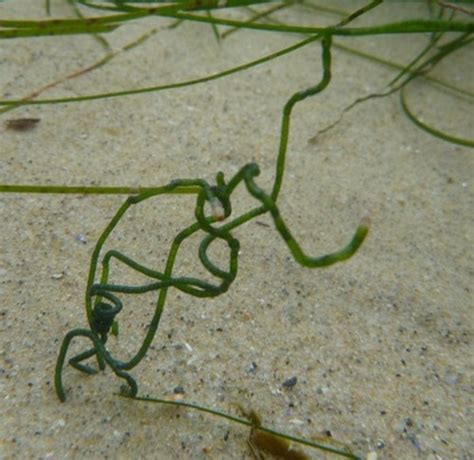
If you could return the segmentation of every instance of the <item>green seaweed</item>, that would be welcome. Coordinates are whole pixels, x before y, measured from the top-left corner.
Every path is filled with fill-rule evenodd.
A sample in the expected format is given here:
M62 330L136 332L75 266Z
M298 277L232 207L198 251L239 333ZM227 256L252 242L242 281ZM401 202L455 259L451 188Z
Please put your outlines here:
M185 401L177 401L146 396L137 396L133 397L129 395L123 394L121 396L135 401L180 407L195 410L229 420L234 423L242 425L250 428L249 444L253 442L251 449L259 449L268 454L277 458L286 459L299 458L302 460L308 457L301 450L293 448L290 443L333 454L338 456L355 460L363 460L355 454L345 445L337 441L323 437L315 437L316 439L309 440L304 438L294 436L271 429L263 425L260 418L254 410L245 411L240 404L236 404L237 408L246 418L241 418L227 413ZM270 453L266 448L268 444L270 447ZM257 432L257 438L254 437ZM294 452L295 457L292 456ZM281 456L287 454L287 456Z
M125 379L129 385L131 395L137 395L137 386L133 378L125 372L136 366L146 354L156 333L165 304L168 290L170 286L195 297L214 297L226 292L236 277L240 244L230 231L268 212L273 219L277 231L287 245L294 259L300 264L307 267L323 267L345 260L353 255L361 245L368 231L368 221L365 217L359 225L350 243L340 251L319 257L313 257L304 253L283 219L276 203L283 179L288 140L291 111L295 104L322 91L330 81L330 51L331 37L322 38L323 75L320 82L304 91L296 92L284 106L276 173L272 193L268 195L254 180L260 173L259 167L253 163L246 165L226 183L223 172L217 172L215 186L202 179L173 180L170 184L130 196L118 210L98 240L92 256L86 292L86 309L90 330L76 329L67 334L63 342L57 364L55 376L56 391L63 402L65 398L61 375L68 347L72 339L79 336L88 337L93 343L93 348L70 359L69 363L75 368L88 373L95 372L80 362L93 356L97 357L99 368L103 369L106 362L118 376ZM143 265L116 250L110 250L103 256L100 281L96 282L97 269L102 248L116 226L131 206L160 195L181 193L196 194L195 222L182 230L175 238L169 252L164 272L159 272ZM117 314L123 309L117 293L138 294L157 290L158 298L154 315L144 341L137 353L126 363L113 358L105 347L108 334ZM199 246L199 259L206 270L221 281L215 285L197 278L173 276L173 268L181 243L200 230L206 233ZM139 286L117 285L108 283L111 260L117 260L155 281ZM249 194L259 201L260 205L236 217L232 216L231 195L240 184L245 186ZM222 240L229 248L230 260L228 269L224 270L216 266L206 254L215 240ZM205 212L206 202L211 206L212 212L208 217ZM226 220L226 222L218 226L212 224ZM109 303L104 302L104 297Z
M235 31L249 29L304 35L308 38L293 46L256 60L214 75L208 75L194 80L143 88L65 98L34 100L41 92L70 78L74 78L107 63L116 54L110 53L95 64L56 81L20 100L1 100L0 105L4 106L0 113L25 105L78 102L165 90L206 82L240 72L277 58L309 44L321 34L346 37L388 34L428 33L432 35L431 43L409 64L401 67L402 71L389 85L390 90L359 98L343 110L338 120L319 131L314 137L336 126L344 114L360 103L375 97L383 97L399 91L402 109L409 119L430 134L450 142L473 147L474 140L462 138L444 132L421 121L408 106L403 88L412 80L420 76L431 81L437 80L427 77L427 73L440 61L471 42L474 29L474 23L455 19L456 14L473 15L467 9L448 3L439 2L438 13L431 2L427 2L431 16L428 20L422 19L410 20L397 23L351 28L345 26L354 18L380 5L384 0L370 2L367 7L360 8L354 16L335 8L303 1L299 2L292 1L282 2L278 5L264 0L229 0L225 2L218 0L190 0L164 4L158 1L117 1L100 2L84 0L64 0L72 6L77 17L73 19L65 18L36 21L28 20L0 20L0 38L15 38L56 35L90 33L107 49L108 43L99 33L108 33L129 22L152 16L174 19L178 22L168 27L173 27L185 21L209 23L217 40ZM301 5L315 11L321 11L343 17L343 21L329 27L306 27L281 23L271 18L274 12ZM261 6L260 11L250 9L252 15L248 20L239 21L215 16L211 12L240 7L244 9L254 5ZM435 44L448 32L460 32L461 36L435 50ZM79 7L112 13L104 16L86 16ZM365 54L338 43L334 45L361 56ZM435 53L416 67L418 61L432 49ZM219 35L217 25L228 26L229 30ZM51 2L45 1L46 14L51 14ZM364 55L369 59L381 62L377 57ZM406 76L404 80L395 87L396 82ZM447 87L453 85L437 81ZM466 93L454 87L454 91ZM471 93L467 92L469 97L474 97ZM449 18L444 18L449 11ZM398 66L389 62L392 67Z
M55 372L55 388L60 401L66 401L66 395L63 385L62 374L67 352L73 339L83 337L92 341L92 347L67 360L72 367L87 374L93 374L98 371L82 362L96 356L99 369L103 370L107 364L119 378L125 380L126 386L122 386L122 393L135 398L139 389L135 379L127 372L140 363L145 356L155 336L165 306L168 289L173 287L189 295L201 298L215 297L227 291L237 276L240 244L231 231L267 212L272 216L276 229L287 245L296 262L306 267L324 267L348 259L358 250L367 235L369 222L367 218L362 219L352 239L347 246L337 252L319 257L313 257L305 254L285 223L276 204L283 178L288 141L291 111L297 103L324 90L330 81L331 56L330 52L331 36L323 36L321 41L322 47L323 75L319 83L292 96L284 107L275 179L271 194L267 194L255 181L260 172L259 167L253 163L245 166L226 183L222 171L216 174L216 186L201 179L175 180L166 186L152 189L129 197L116 213L98 240L92 256L86 292L86 310L90 329L78 328L67 333L61 345ZM169 251L167 261L163 273L147 267L116 250L108 250L101 260L102 270L99 283L96 279L101 252L109 236L130 207L160 195L181 193L196 194L195 221L176 235ZM108 335L114 327L118 327L116 318L124 306L118 294L138 294L154 291L159 293L154 315L142 344L134 356L126 362L114 358L106 347ZM206 233L199 246L199 259L205 269L219 280L219 284L213 284L198 278L179 276L173 276L174 263L181 245L185 240L200 230ZM154 280L146 284L135 286L109 283L110 263L113 259ZM245 186L249 194L259 201L260 205L236 217L232 217L231 194L241 183ZM210 260L207 252L215 240L221 240L227 244L229 252L229 265L227 269L220 268ZM280 445L287 443L288 436L268 433L259 426L257 441L265 437L266 445ZM353 458L352 454L333 448L313 443L312 446ZM205 215L205 203L211 205L212 215ZM226 221L218 226L213 224Z
M358 100L347 109L368 98L385 96L399 90L403 110L413 122L434 136L462 145L473 146L473 141L451 136L420 121L408 106L404 90L407 84L416 78L448 87L448 83L437 80L427 74L442 60L471 43L474 26L473 22L454 20L454 10L448 20L444 18L444 10L440 10L437 18L426 20L421 19L363 27L346 27L351 21L381 4L382 0L373 1L351 14L326 7L326 11L341 16L341 20L329 27L302 26L278 23L271 18L276 11L302 5L321 10L325 8L305 2L284 2L277 4L265 1L229 0L223 5L219 0L195 0L162 4L150 1L119 1L99 2L83 0L66 0L74 9L76 17L44 20L0 20L0 38L13 39L58 35L93 34L107 54L94 64L54 81L24 98L2 100L0 113L28 105L72 103L160 91L206 83L265 63L320 40L322 48L323 75L318 83L293 95L284 106L280 132L280 142L273 185L269 194L258 185L259 166L253 163L245 165L229 180L225 180L223 172L217 172L215 185L201 179L177 179L162 187L93 186L21 185L0 184L0 192L24 193L97 194L123 194L130 195L118 210L99 238L92 255L85 297L86 312L89 328L72 329L63 339L55 370L55 389L60 400L65 402L66 396L62 376L69 346L74 339L84 337L92 343L90 348L68 359L68 365L87 374L95 374L97 369L83 361L95 357L99 370L108 366L125 384L122 388L122 395L137 401L176 405L211 413L251 428L251 433L266 433L265 440L284 449L290 441L349 458L359 458L347 450L266 429L253 414L246 420L190 403L138 396L138 384L128 371L140 363L148 351L158 327L170 287L199 298L215 297L226 292L237 278L240 243L232 232L241 226L264 214L271 215L276 231L286 244L295 261L306 268L323 267L351 258L359 248L367 235L369 222L367 218L362 219L351 240L345 247L334 253L318 257L307 256L293 236L277 205L284 176L292 110L296 104L323 91L331 81L331 49L344 48L364 58L375 60L400 71L390 83L389 91ZM222 39L232 32L244 29L304 35L297 43L258 59L218 73L190 80L162 85L97 94L88 94L72 98L36 98L44 91L69 79L75 78L110 62L117 52L112 52L106 40L106 34L129 23L151 16L176 20L170 28L187 21L200 22L210 25L216 38ZM100 259L102 249L115 228L131 207L161 195L195 195L194 222L179 232L169 249L167 261L163 272L148 267L116 250L110 250ZM119 294L139 294L156 291L157 300L153 318L145 338L136 354L126 362L114 358L106 347L109 334L118 334L118 316L123 307ZM351 37L412 33L431 34L431 42L406 66L385 61L333 42L333 37ZM174 264L183 241L200 231L204 233L199 248L198 256L203 268L217 279L216 283L190 277L173 275ZM110 264L113 259L150 278L150 283L139 285L113 284L109 282ZM232 215L233 192L241 186L258 202L257 206L237 216ZM228 267L223 268L212 262L207 252L217 240L227 245L229 256ZM260 6L259 10L249 9L252 16L248 20L239 21L212 14L218 10L221 14L228 8L248 8L252 5ZM124 47L119 52L138 46L158 30L152 30ZM54 13L50 2L45 0L45 12L50 15ZM442 46L438 46L444 34L452 33ZM85 15L92 10L101 12L100 16ZM218 26L226 26L228 30L219 35ZM465 96L471 97L471 93L463 91Z

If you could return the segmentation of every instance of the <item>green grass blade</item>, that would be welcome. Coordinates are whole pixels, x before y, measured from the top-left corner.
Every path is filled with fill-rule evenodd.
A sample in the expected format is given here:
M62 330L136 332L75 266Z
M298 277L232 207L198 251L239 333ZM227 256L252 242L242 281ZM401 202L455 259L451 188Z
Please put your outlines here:
M403 111L408 118L415 124L426 132L434 136L449 142L460 145L468 147L474 147L474 140L466 139L457 137L450 135L427 124L421 121L413 112L409 107L407 102L405 92L403 87L400 93L400 99Z

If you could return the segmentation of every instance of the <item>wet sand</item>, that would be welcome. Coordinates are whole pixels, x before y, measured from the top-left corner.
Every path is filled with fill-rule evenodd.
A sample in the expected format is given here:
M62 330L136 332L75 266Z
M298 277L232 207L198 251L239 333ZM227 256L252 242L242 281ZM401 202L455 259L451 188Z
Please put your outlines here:
M411 123L402 112L398 95L371 100L350 111L336 127L312 141L317 132L336 120L343 109L359 97L384 88L396 73L390 69L334 48L332 78L329 89L295 107L283 187L278 202L283 217L305 251L317 256L345 246L362 216L371 217L370 236L351 260L325 269L310 269L298 266L267 215L250 222L234 231L241 244L238 277L227 293L215 299L198 299L171 290L157 335L145 359L131 372L139 384L139 394L166 397L182 386L185 400L236 414L236 402L257 411L266 425L305 438L328 432L363 458L371 451L383 459L470 459L473 451L472 341L473 151L430 136ZM0 458L101 458L234 459L253 458L247 444L248 431L225 420L183 409L133 402L117 396L121 383L109 369L91 378L69 367L63 373L68 400L60 404L54 391L53 374L60 343L67 331L85 326L84 293L93 245L126 196L2 194L0 198ZM316 43L277 60L213 82L175 90L79 103L23 107L0 116L0 182L11 184L158 186L177 178L213 178L220 169L229 178L248 162L258 162L262 171L257 183L269 192L273 183L282 107L290 96L320 79L320 45ZM212 74L287 47L302 37L252 31L234 33L218 44L210 27L203 24L183 24L176 29L165 29L168 22L149 19L118 30L106 36L115 51L158 25L162 29L142 45L118 55L106 65L44 92L43 98L67 97L177 82ZM3 98L18 98L101 59L105 50L89 36L2 41L0 82ZM109 244L160 271L174 235L193 221L193 197L168 197L150 200L129 211ZM411 103L429 121L466 135L473 129L472 106L420 80L406 91ZM138 350L153 313L156 294L125 298L119 337L109 339L110 349L123 360ZM422 36L341 39L336 42L406 63L426 41ZM472 49L452 56L435 75L472 91ZM184 247L177 264L178 274L199 277L198 237ZM40 16L42 2L1 3L1 17ZM5 129L5 120L21 117L40 118L36 127L25 133ZM413 13L389 5L366 21L394 21ZM252 208L256 202L240 188L233 200L235 214ZM116 267L117 280L133 279L134 274ZM77 340L70 353L83 351L91 344ZM66 2L55 2L56 15L68 13ZM219 246L215 257L226 262L227 251ZM292 376L298 380L290 389L281 384ZM299 22L308 11L302 10L292 18ZM330 23L325 15L317 23ZM314 458L327 458L314 450Z

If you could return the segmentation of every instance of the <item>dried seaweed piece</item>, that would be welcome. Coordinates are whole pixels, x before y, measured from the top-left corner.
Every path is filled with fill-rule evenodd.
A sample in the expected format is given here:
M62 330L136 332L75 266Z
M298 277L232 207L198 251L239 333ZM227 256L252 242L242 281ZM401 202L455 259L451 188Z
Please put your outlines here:
M25 132L33 130L37 126L40 121L40 118L19 118L13 119L6 120L5 125L7 130L15 131L20 132Z

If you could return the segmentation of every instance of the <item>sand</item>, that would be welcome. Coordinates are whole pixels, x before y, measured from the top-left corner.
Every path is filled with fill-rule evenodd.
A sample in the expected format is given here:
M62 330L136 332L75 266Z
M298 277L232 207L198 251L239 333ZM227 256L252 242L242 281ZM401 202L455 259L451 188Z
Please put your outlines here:
M307 438L328 432L363 458L374 452L382 459L473 459L472 273L474 151L430 136L404 117L397 94L369 101L349 111L336 127L312 141L317 132L338 119L342 110L359 97L384 88L395 74L391 68L333 49L333 78L327 91L296 106L292 122L286 174L278 203L285 221L305 251L317 256L345 246L362 216L371 217L370 235L353 259L322 270L298 266L267 214L234 231L241 244L238 276L228 292L214 299L199 299L171 290L156 338L145 359L131 372L139 384L139 394L166 397L182 386L185 400L238 415L235 403L256 410L266 425ZM97 239L126 196L0 194L0 458L60 458L252 459L247 442L249 430L218 418L189 410L131 401L117 396L121 382L110 370L88 377L67 366L63 374L68 401L60 403L54 390L53 375L61 340L70 329L87 326L84 297L91 254ZM161 186L176 178L214 178L218 170L230 177L248 162L258 162L262 171L257 184L270 191L274 175L282 107L293 92L308 87L321 77L320 45L316 43L277 60L213 82L168 91L78 103L23 107L1 115L0 182L4 184L135 186ZM167 30L168 21L146 19L105 36L115 51L157 26L160 30L140 46L119 54L106 65L43 92L42 98L68 97L159 85L213 74L289 46L302 37L255 31L234 33L219 44L206 24L186 24ZM21 98L104 57L104 48L90 36L4 40L0 50L2 99ZM152 199L130 210L109 245L161 271L173 236L193 221L193 197L168 197ZM473 112L468 102L421 81L407 89L410 104L425 120L459 135L472 136ZM123 359L137 352L154 311L156 293L126 298L118 337L109 339L114 355ZM407 63L427 41L422 36L384 37L335 40L400 63ZM473 92L473 47L450 57L433 75ZM421 5L407 2L402 9L393 2L356 24L387 22L426 14ZM0 4L0 18L43 17L43 2L17 1ZM176 270L183 275L200 276L196 237L182 250ZM28 116L42 120L29 132L6 130L5 120ZM256 202L242 189L233 197L234 213L250 209ZM295 10L290 19L328 24L333 16L313 17L305 10ZM58 18L71 13L66 2L55 1L53 12ZM87 340L75 341L69 356L88 348ZM117 280L133 279L133 274L117 267ZM216 248L216 259L226 261L227 250ZM312 458L339 458L313 450ZM281 385L292 376L298 379L291 389Z

